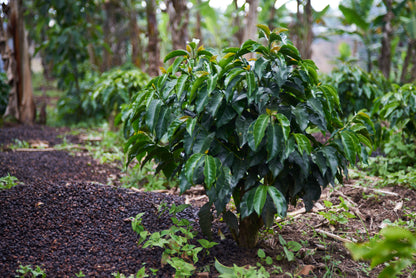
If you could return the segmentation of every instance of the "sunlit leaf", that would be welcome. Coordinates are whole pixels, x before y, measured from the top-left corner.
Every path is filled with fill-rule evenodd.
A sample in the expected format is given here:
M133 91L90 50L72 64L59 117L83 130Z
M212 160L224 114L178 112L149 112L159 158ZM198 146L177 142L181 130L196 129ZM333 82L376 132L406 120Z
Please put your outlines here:
M257 187L254 198L253 202L254 202L253 204L255 212L259 215L261 215L262 210L265 204L268 190L268 186L264 185L261 185Z
M164 64L165 63L170 59L178 56L186 56L190 54L187 51L183 50L175 50L171 52L167 55L166 56L164 60Z

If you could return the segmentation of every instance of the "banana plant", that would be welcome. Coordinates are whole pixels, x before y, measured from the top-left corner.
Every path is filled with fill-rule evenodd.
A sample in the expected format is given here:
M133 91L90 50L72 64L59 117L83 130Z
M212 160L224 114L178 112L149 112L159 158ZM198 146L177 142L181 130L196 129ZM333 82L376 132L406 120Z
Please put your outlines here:
M347 173L348 163L356 163L357 157L365 156L364 144L371 146L372 122L367 114L360 112L353 116L346 125L339 118L340 105L338 95L334 88L320 83L314 62L300 58L299 52L287 38L284 28L272 31L265 25L259 25L260 41L247 40L239 47L225 48L221 57L192 41L185 50L176 50L168 54L164 61L173 61L167 69L162 69L163 74L153 79L148 85L122 113L125 135L128 139L125 148L127 155L127 164L136 159L143 165L152 159L158 164L156 171L163 171L167 177L178 175L180 192L184 192L195 185L202 184L210 201L199 210L200 228L209 236L214 212L225 220L236 240L241 246L251 248L256 245L259 228L271 225L276 214L285 217L288 203L295 203L302 197L307 210L311 209L320 196L322 188L341 180ZM322 133L326 139L319 141L315 139L316 133ZM257 57L247 61L245 54L254 53ZM230 209L228 205L232 197L236 210Z

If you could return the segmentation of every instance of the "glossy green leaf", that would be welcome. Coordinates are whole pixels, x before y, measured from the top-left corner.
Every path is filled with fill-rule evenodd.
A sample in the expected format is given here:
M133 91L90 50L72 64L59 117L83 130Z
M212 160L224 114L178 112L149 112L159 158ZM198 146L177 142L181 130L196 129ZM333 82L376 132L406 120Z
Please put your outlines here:
M205 153L209 150L211 143L213 140L215 136L215 132L213 132L209 134L208 135L206 131L198 131L198 133L194 141L194 144L192 150L195 153Z
M200 77L196 80L195 81L192 86L191 89L189 97L189 102L191 102L195 99L196 95L196 92L200 89L202 85L208 78L209 77L205 75Z
M181 57L177 57L172 65L169 67L168 72L170 72L174 74L176 73L178 68L185 58L182 55Z
M269 162L273 159L283 150L284 146L283 133L282 129L279 125L275 124L270 124L267 130L267 147L268 157L267 162Z
M305 150L307 154L311 154L312 150L312 147L310 141L304 134L298 133L293 133L293 135L296 141L299 153L302 154Z
M257 86L256 85L255 77L253 72L252 71L248 71L246 75L247 81L247 97L249 101L250 102L251 102L253 98L253 94L255 91Z
M183 50L175 50L171 52L167 55L166 56L164 60L164 64L165 63L170 59L178 56L189 56L189 53L187 51Z
M304 106L299 105L297 106L292 108L292 113L295 115L296 121L299 127L302 132L308 127L309 121L309 116Z
M170 124L168 128L168 138L172 138L172 137L174 134L178 129L189 117L180 117L182 118L177 118L173 121Z
M254 202L253 204L255 212L259 215L261 215L262 210L265 204L268 190L268 186L264 185L261 185L257 187L254 198Z
M270 31L269 27L263 24L258 24L257 27L258 28L262 31L267 39L270 37Z
M211 187L215 181L217 176L217 168L215 158L209 155L206 155L205 158L204 174L205 180L204 179L205 184L208 189L211 188Z
M192 136L197 122L197 118L188 118L186 122L186 129L188 133L188 134Z
M218 79L218 75L216 74L214 75L210 75L208 78L208 85L207 89L209 94L211 94L214 90L216 88Z
M279 113L279 114L276 115L276 117L278 120L282 128L285 141L287 141L290 133L290 122L285 115Z
M205 87L200 90L199 91L196 100L196 111L197 113L201 113L206 107L207 104L209 100L209 95L208 91L206 87Z
M241 68L234 68L228 73L224 83L225 87L228 87L231 82L240 75L245 72L245 70Z
M267 67L270 63L270 60L265 59L264 57L259 57L254 64L254 71L259 79L263 78L263 74L267 74L267 70L266 72Z
M272 199L275 206L280 217L286 217L287 211L287 204L286 199L279 190L272 186L267 186L267 190L269 195Z
M157 122L161 108L162 104L161 100L155 99L153 99L147 108L146 117L146 123L148 127L152 130L154 130L156 127Z
M286 56L288 56L296 61L300 60L301 59L300 56L298 49L294 46L289 44L286 44L281 47L279 51L280 52Z
M187 82L188 77L187 75L183 75L179 77L176 87L176 93L178 98L180 98L181 97L183 92L186 85L186 80Z
M261 142L265 134L265 132L270 121L270 117L266 114L261 114L255 122L253 127L253 131L255 148L257 149Z
M356 134L360 142L366 145L367 147L372 148L373 146L373 145L370 139L365 136L364 136L361 134L358 133Z
M340 134L342 141L342 142L346 156L350 163L354 165L356 161L356 157L357 153L356 150L357 148L356 141L354 138L354 134L348 131L342 131Z
M189 158L185 164L184 169L184 173L188 182L192 184L193 184L193 180L194 174L196 170L202 163L205 155L200 153L195 153L197 154L194 154Z

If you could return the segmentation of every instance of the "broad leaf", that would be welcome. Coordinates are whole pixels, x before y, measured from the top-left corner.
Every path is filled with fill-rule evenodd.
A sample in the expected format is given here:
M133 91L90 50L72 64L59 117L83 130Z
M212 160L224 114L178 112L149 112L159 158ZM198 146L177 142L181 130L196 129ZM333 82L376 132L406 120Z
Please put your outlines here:
M165 57L164 62L165 64L169 59L179 56L189 56L189 53L187 51L183 50L175 50L171 52Z
M275 206L280 217L286 217L287 211L287 205L285 197L282 194L279 190L272 186L267 186L267 190L269 195L272 199Z
M285 115L278 113L276 116L282 128L285 141L287 141L290 133L290 122Z
M213 157L209 155L207 155L205 156L204 175L205 179L204 181L205 185L209 190L214 183L216 179L217 175L217 170L216 159Z
M265 134L266 129L269 123L270 118L269 117L267 114L261 114L255 122L253 128L253 133L254 139L255 149L257 149L261 142Z
M297 133L293 133L293 135L296 141L299 153L302 154L305 150L307 154L311 154L312 150L312 147L310 142L308 138L303 134Z
M213 216L211 210L212 203L208 202L201 207L198 213L200 227L203 234L207 236L209 240L212 240L212 226Z
M284 149L284 145L283 134L281 126L280 126L276 124L270 124L267 130L267 146L268 158L267 162L269 162L273 159Z
M354 165L356 163L357 149L357 145L356 141L354 137L355 135L348 131L343 131L339 134L341 135L342 142L346 156L350 163Z
M261 185L257 187L254 198L253 203L254 209L257 214L257 215L261 215L262 210L265 204L268 190L268 186L266 185Z
M162 104L161 100L160 100L155 99L151 101L149 106L147 107L146 118L146 123L152 131L153 130L157 127L156 126L157 122Z
M202 163L205 155L200 153L195 153L197 154L193 154L187 161L184 167L184 173L188 182L192 184L193 184L193 180L194 174L196 170Z
M176 93L178 98L180 98L181 97L185 87L187 79L188 79L188 76L186 75L182 75L178 80L176 87Z

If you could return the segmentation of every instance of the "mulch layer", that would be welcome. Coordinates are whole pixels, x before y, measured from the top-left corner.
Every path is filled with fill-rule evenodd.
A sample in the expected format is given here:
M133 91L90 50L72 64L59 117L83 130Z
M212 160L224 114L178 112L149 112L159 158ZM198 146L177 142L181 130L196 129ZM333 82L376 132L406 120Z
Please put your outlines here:
M173 277L175 271L168 265L162 267L160 263L162 249L143 249L137 245L138 235L132 230L130 218L144 212L143 224L150 233L169 228L172 224L169 214L158 215L157 206L163 202L179 204L185 202L185 198L174 193L168 194L135 191L117 187L113 177L120 177L122 171L115 166L99 163L86 154L71 155L66 151L18 151L8 147L17 139L30 142L45 142L50 147L62 143L62 137L69 129L59 129L36 125L31 127L16 125L0 127L0 178L9 174L18 178L21 184L7 190L0 190L0 277L13 277L20 265L38 265L45 269L48 277L73 277L81 271L88 277L109 277L115 272L130 274L136 273L141 267L159 269L156 277ZM283 249L278 238L279 234L287 241L301 242L303 247L291 262L285 260L275 261L274 267L281 267L280 273L272 274L272 277L291 277L283 273L300 274L304 277L376 277L381 268L369 270L366 263L353 261L342 241L323 234L336 235L345 238L365 240L379 232L385 220L393 221L411 221L416 207L416 192L402 187L383 188L384 193L367 186L371 185L371 179L366 186L354 181L336 190L326 189L314 212L305 214L295 214L302 206L289 209L294 214L285 221L279 222L273 227L274 233L263 233L259 245L272 259L283 253ZM208 264L210 275L201 277L215 277L219 275L213 267L215 258L225 265L255 265L259 261L256 250L241 249L233 241L222 223L217 223L214 230L223 232L227 238L221 240L215 232L218 245L212 248L209 255L201 257L197 265L199 272L206 272ZM354 208L353 212L360 215L363 221L357 218L348 220L348 224L331 225L316 211L324 210L323 200L331 201L336 206L340 201L340 197L348 200ZM193 206L178 215L181 218L197 221L198 207ZM76 135L67 135L65 140L77 144L81 142ZM307 269L310 274L302 274Z

